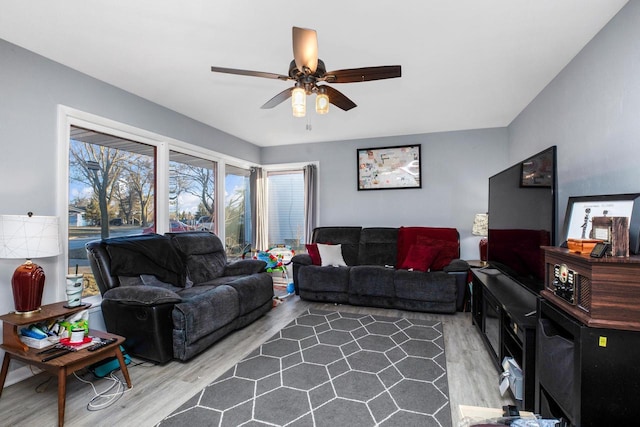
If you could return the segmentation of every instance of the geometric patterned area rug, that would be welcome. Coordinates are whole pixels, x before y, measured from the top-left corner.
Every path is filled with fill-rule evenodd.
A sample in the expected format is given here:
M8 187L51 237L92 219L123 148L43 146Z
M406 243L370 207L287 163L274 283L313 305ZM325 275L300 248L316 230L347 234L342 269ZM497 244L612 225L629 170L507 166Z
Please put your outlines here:
M330 427L351 426L426 426L451 427L451 412L449 403L442 323L435 320L420 320L317 310L312 309L297 318L231 369L202 390L161 422L160 426L325 426Z

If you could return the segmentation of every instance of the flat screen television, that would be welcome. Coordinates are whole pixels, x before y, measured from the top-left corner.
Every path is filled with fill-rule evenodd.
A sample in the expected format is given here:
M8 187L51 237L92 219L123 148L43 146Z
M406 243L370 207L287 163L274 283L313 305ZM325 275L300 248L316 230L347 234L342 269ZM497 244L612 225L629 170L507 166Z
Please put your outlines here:
M489 178L488 229L488 261L491 268L496 268L533 293L537 294L544 289L544 254L540 246L555 245L557 183L556 156L556 147L553 146L520 162Z

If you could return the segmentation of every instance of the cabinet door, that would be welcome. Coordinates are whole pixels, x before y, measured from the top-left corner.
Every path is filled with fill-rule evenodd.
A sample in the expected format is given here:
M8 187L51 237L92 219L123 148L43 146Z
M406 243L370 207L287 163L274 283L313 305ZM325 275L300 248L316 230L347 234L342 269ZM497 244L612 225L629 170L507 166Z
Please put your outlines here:
M484 321L484 333L488 341L492 348L495 358L500 359L500 339L501 317L501 312L500 307L494 299L487 293L485 293L483 301Z
M481 331L484 331L482 316L483 310L482 306L483 304L483 286L475 276L473 277L472 286L471 300L472 304L472 322L479 327Z

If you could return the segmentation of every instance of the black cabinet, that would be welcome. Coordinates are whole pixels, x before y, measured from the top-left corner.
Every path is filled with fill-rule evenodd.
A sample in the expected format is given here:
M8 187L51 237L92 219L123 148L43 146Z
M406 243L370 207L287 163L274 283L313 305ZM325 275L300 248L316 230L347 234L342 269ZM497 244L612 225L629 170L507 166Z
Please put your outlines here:
M536 411L545 417L564 417L574 427L637 425L640 418L639 396L640 392L640 332L634 331L588 327L564 310L545 300L540 300L537 345Z
M536 315L537 296L533 294L508 277L492 269L473 269L472 296L472 320L479 331L492 356L498 372L502 371L501 362L506 357L512 357L522 369L523 377L523 392L522 399L518 402L521 409L533 411L534 407L535 385L535 361Z

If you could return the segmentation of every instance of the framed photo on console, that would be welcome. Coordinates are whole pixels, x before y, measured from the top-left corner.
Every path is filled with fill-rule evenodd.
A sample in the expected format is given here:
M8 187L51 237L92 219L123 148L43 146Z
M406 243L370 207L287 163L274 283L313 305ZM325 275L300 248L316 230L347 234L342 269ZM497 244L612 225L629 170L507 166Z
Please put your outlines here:
M357 149L357 180L358 190L402 189L413 188L421 188L421 144L412 145Z
M629 194L588 196L569 197L566 211L564 224L565 240L572 239L597 239L605 241L611 241L612 225L616 223L610 219L615 218L627 218L624 222L628 224L629 240L629 251L635 254L640 252L640 193Z

